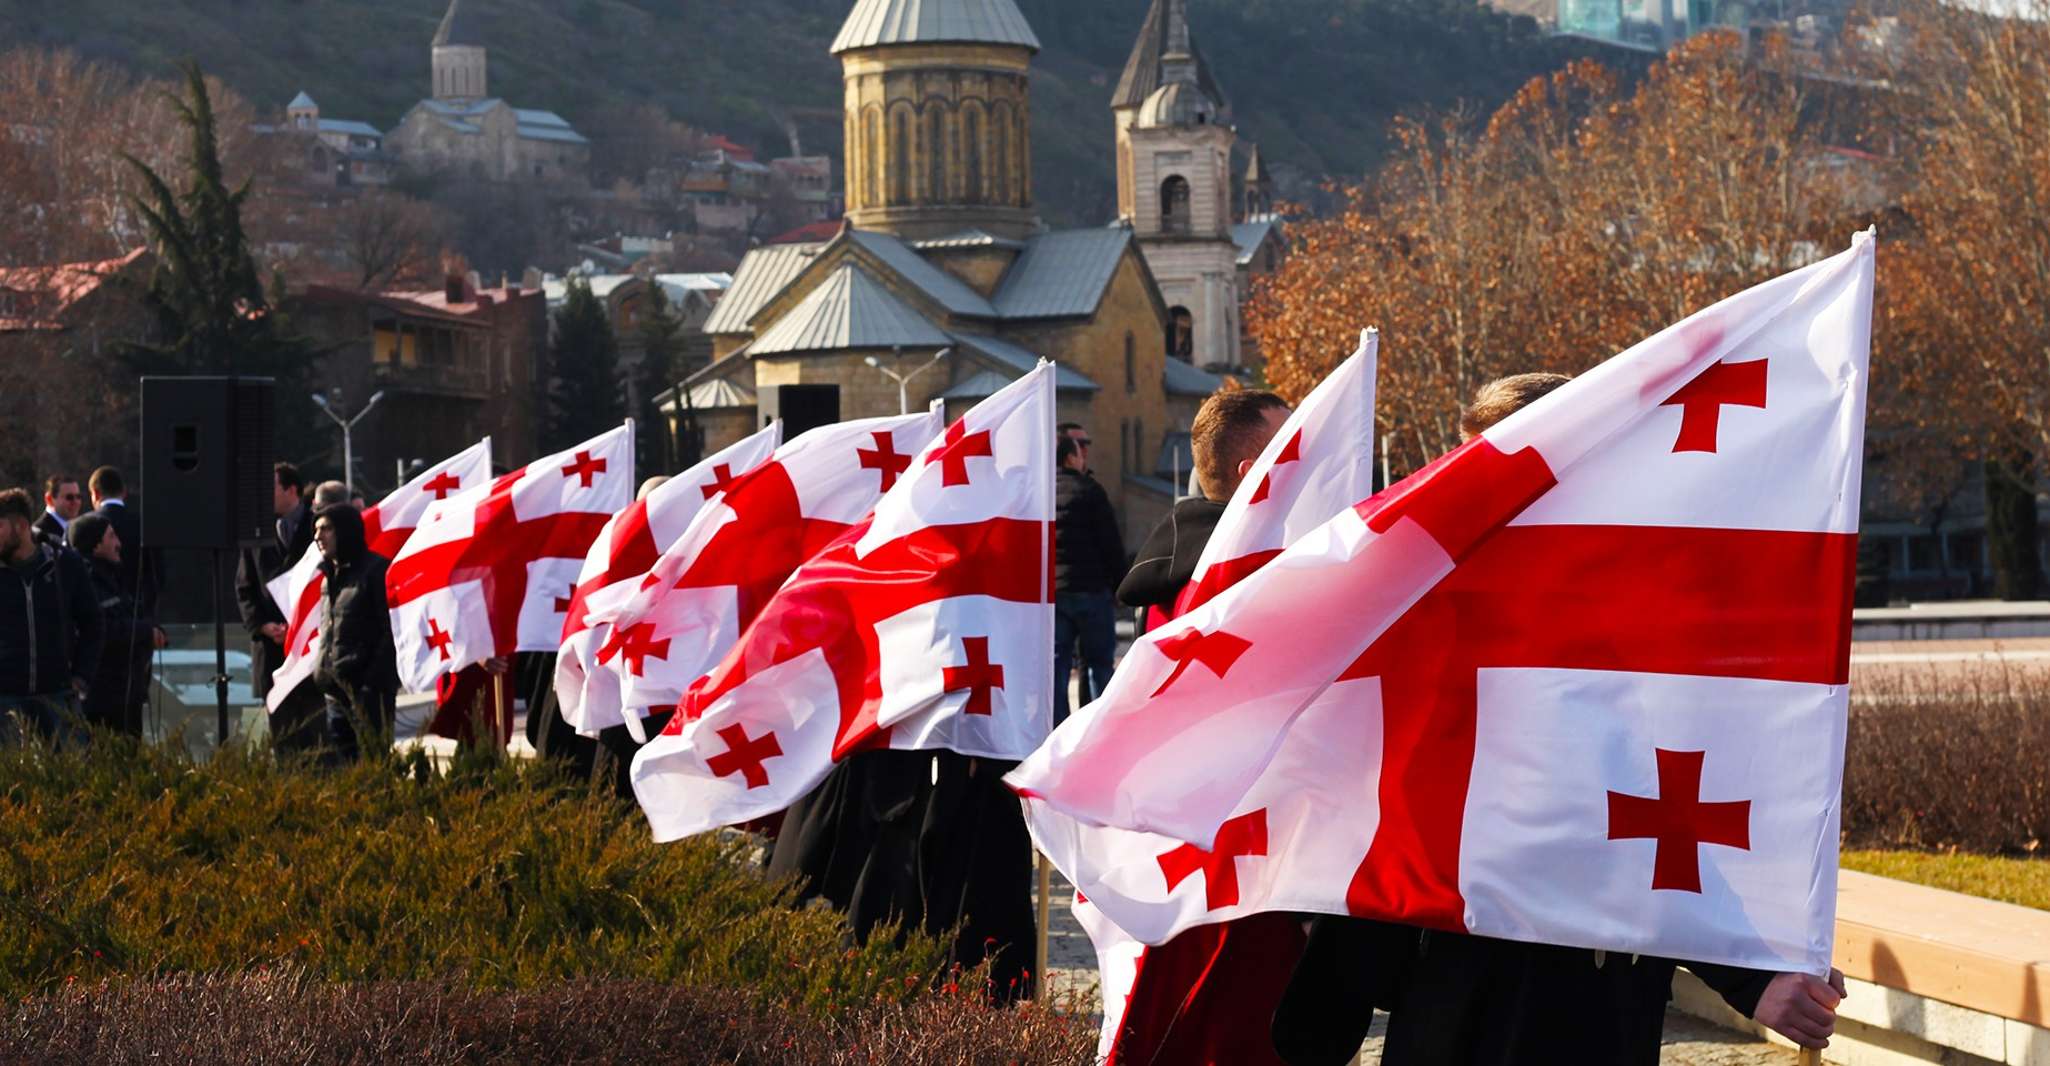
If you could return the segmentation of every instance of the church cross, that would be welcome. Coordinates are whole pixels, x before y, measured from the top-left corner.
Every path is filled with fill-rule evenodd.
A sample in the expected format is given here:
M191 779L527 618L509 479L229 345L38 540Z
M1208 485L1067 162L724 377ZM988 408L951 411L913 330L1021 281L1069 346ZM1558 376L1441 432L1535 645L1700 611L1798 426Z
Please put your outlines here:
M1703 803L1699 798L1704 752L1660 749L1655 749L1660 796L1656 798L1635 797L1611 790L1607 792L1610 823L1609 840L1656 839L1652 888L1701 893L1698 848L1711 844L1749 851L1749 801Z
M1238 903L1240 897L1236 861L1241 857L1265 856L1267 852L1267 830L1266 809L1262 808L1226 821L1220 826L1214 848L1205 850L1187 842L1156 858L1171 893L1182 881L1197 873L1204 874L1206 910L1213 911Z
M871 435L876 445L875 450L856 448L860 469L874 469L880 471L881 490L886 492L894 485L898 477L909 468L912 457L895 451L892 434L887 431L875 431Z
M423 485L421 491L434 494L436 500L440 501L461 488L461 481L451 471L443 471Z
M561 468L561 472L566 478L574 476L580 480L581 488L588 489L592 486L594 475L608 471L608 461L603 458L594 458L590 451L578 451L572 463Z
M737 772L742 774L748 790L765 786L770 782L764 766L766 760L784 755L773 731L764 733L760 738L749 739L743 725L737 723L718 730L716 735L728 745L728 751L705 760L707 768L720 778L730 777Z
M993 457L991 434L986 430L967 435L964 423L957 422L948 428L943 446L934 456L932 461L942 466L942 487L956 487L970 484L970 477L967 471L967 459L974 457Z
M1672 452L1717 452L1721 409L1725 406L1742 406L1763 409L1767 402L1767 360L1760 359L1741 363L1716 363L1672 395L1660 406L1680 406L1683 410L1682 425Z
M961 637L966 664L959 666L948 666L943 669L943 689L949 693L965 691L969 694L963 710L963 714L988 716L992 714L992 692L1004 688L1004 667L990 662L988 650L989 640L987 636Z
M448 632L442 629L438 620L430 617L430 623L427 635L427 642L432 649L439 654L440 661L445 662L451 661L452 657L449 648L452 642L452 637Z
M721 463L716 465L714 469L714 480L710 483L701 487L703 498L707 500L718 494L727 490L736 480L730 469L730 464Z
M1250 641L1223 631L1205 633L1193 629L1160 641L1155 648L1176 664L1172 672L1152 695L1158 697L1179 680L1191 664L1199 662L1218 678L1223 678L1231 667L1252 645Z

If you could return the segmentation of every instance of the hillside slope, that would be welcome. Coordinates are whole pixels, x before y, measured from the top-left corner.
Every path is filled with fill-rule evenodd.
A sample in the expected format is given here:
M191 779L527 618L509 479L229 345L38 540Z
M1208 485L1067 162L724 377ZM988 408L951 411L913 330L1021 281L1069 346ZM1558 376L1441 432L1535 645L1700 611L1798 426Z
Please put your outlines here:
M1406 109L1499 101L1530 75L1557 67L1576 46L1545 39L1530 20L1501 15L1467 0L1192 0L1192 22L1244 133L1282 173L1309 180L1360 175L1379 157L1388 120ZM572 120L610 103L653 100L685 122L782 155L791 118L809 151L839 152L838 67L826 51L849 0L467 0L490 45L492 92L519 105L554 109ZM158 75L189 55L265 109L277 109L303 88L327 114L390 128L428 86L428 43L445 6L441 0L0 0L0 46L62 46ZM1054 223L1097 222L1108 216L1112 202L1108 98L1145 10L1147 0L1018 0L1046 46L1034 69L1035 166L1042 209Z

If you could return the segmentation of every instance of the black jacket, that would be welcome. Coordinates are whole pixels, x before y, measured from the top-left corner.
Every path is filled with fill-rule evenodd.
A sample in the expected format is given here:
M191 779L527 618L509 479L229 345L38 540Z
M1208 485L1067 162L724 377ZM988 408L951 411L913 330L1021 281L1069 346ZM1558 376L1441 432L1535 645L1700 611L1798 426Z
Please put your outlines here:
M320 628L323 638L314 674L314 682L324 694L344 699L395 695L399 686L385 583L389 560L367 550L362 516L351 507L344 504L321 512L337 529L336 558L323 560L320 568L325 577Z
M1057 592L1070 593L1108 592L1114 588L1125 572L1125 553L1114 510L1103 487L1091 475L1062 466L1058 471L1055 496L1055 584Z
M149 661L154 650L155 620L139 612L122 584L118 566L100 559L88 559L92 588L103 619L103 642L100 662L84 705L89 719L109 723L126 722L125 709L139 705L148 695Z
M1600 958L1590 950L1509 941L1354 918L1316 918L1303 955L1274 1015L1273 1035L1277 1052L1291 1066L1341 1066L1357 1055L1375 1006L1392 1012L1382 1060L1385 1066L1510 1066L1525 1063L1577 1062L1606 1066L1654 1066L1659 1061L1662 1029L1674 969L1682 964L1718 992L1734 1008L1749 1017L1773 975L1751 970L1612 953Z
M140 518L132 506L125 501L108 500L95 511L107 518L121 542L122 561L119 568L124 589L133 597L144 614L155 617L161 578L161 568L158 553L144 546Z
M38 541L53 546L62 546L66 544L66 531L54 514L47 510L38 516L32 524L33 534Z
M1177 502L1166 517L1152 530L1138 552L1136 561L1118 588L1118 599L1127 606L1170 608L1193 576L1197 562L1226 505L1200 497L1191 497Z
M65 692L74 680L91 683L98 667L102 648L102 619L84 560L75 553L38 544L32 557L20 564L0 563L0 695L50 695Z
M245 548L239 553L235 589L240 618L251 640L254 695L260 698L268 694L273 672L282 664L284 656L282 646L261 636L262 627L269 623L286 624L288 620L267 592L265 586L300 560L312 542L313 518L307 505L303 503L277 521L285 535L281 538L276 533L259 548Z

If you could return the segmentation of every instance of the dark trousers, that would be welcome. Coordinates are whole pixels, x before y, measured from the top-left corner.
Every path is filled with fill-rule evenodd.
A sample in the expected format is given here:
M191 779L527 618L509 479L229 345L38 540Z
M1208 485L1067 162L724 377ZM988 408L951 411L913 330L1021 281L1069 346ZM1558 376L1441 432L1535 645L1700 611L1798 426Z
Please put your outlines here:
M386 692L357 691L352 699L330 694L326 696L325 721L325 739L328 760L336 763L353 761L360 756L362 735L367 731L371 736L381 736L384 743L389 744L395 720L395 694Z
M1115 612L1111 592L1058 592L1055 598L1055 725L1065 720L1070 712L1067 690L1068 673L1075 662L1074 649L1079 641L1081 670L1080 700L1086 704L1100 694L1109 681L1116 651Z

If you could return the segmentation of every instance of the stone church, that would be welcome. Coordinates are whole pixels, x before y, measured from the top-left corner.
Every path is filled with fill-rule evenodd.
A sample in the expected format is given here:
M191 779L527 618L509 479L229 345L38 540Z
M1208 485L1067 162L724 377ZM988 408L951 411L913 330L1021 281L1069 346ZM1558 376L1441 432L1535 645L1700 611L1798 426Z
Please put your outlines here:
M781 416L790 435L833 421L898 412L901 398L914 410L940 399L950 420L1030 370L1042 357L1057 362L1060 418L1084 425L1095 439L1091 464L1119 510L1128 538L1140 537L1165 510L1188 473L1187 429L1195 408L1222 380L1166 353L1171 314L1140 234L1132 225L1060 231L1046 229L1033 207L1029 88L1038 39L1013 0L858 0L831 48L843 68L847 219L841 231L828 242L766 246L749 253L705 327L714 343L714 361L662 400L667 410L700 426L709 451Z
M488 94L488 52L474 19L462 9L462 0L451 0L431 44L432 95L416 103L384 138L384 149L403 169L417 173L440 173L501 182L548 182L585 181L588 175L589 142L553 111L515 107Z

